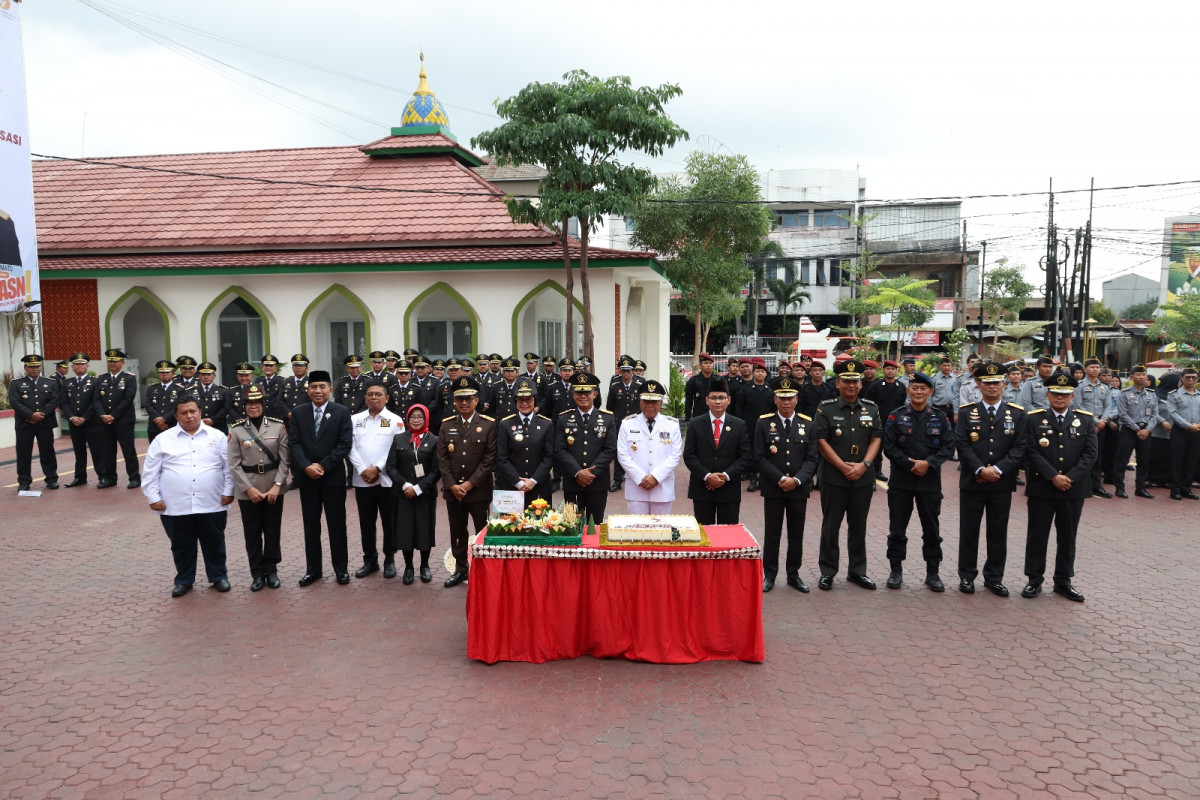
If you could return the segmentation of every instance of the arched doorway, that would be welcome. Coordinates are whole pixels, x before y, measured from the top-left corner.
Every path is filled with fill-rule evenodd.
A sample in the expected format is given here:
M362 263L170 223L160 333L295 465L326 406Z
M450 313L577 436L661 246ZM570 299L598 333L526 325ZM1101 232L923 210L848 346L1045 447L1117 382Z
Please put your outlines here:
M123 340L120 345L127 355L127 363L137 369L140 379L152 370L156 361L162 359L169 359L174 356L166 350L168 346L166 325L160 309L156 308L145 297L139 297L125 312L122 325Z
M314 299L304 311L301 318L301 348L309 357L312 368L328 368L335 379L343 373L343 362L346 355L356 354L364 358L371 346L372 318L367 308L360 298L340 284L334 284Z
M548 280L531 289L514 308L512 319L512 353L517 354L532 351L543 356L549 355L559 359L566 353L566 290L554 280ZM582 348L582 331L583 309L579 300L575 299L576 342L572 352L579 353Z
M228 387L236 384L236 366L239 362L246 361L256 363L264 353L264 340L263 321L257 310L241 296L235 296L221 311L218 317L218 339L220 343L220 382Z
M479 345L479 318L469 303L446 283L440 282L423 291L409 306L404 317L408 342L416 341L416 348L429 359L474 355Z

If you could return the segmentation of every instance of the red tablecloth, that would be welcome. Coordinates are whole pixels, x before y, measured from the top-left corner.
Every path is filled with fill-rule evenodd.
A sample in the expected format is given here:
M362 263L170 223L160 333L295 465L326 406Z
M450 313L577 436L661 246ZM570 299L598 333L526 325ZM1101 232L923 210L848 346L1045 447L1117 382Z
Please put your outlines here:
M468 657L488 662L507 661L542 662L588 655L661 663L691 663L710 660L762 661L765 656L762 628L762 558L757 543L742 525L705 527L711 548L658 547L600 547L595 533L584 537L582 548L528 548L503 558L508 549L483 546L481 533L474 546L467 595Z

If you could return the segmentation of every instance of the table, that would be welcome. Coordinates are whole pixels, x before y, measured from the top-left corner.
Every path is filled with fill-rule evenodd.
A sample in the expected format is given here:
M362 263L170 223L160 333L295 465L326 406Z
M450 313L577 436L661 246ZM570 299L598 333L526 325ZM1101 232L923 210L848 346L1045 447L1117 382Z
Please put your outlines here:
M712 547L670 546L600 547L598 533L586 534L580 547L510 547L483 544L483 533L474 539L467 597L468 657L490 663L501 661L543 662L586 655L660 663L691 663L713 660L763 661L765 657L762 623L762 566L760 545L743 525L705 526Z

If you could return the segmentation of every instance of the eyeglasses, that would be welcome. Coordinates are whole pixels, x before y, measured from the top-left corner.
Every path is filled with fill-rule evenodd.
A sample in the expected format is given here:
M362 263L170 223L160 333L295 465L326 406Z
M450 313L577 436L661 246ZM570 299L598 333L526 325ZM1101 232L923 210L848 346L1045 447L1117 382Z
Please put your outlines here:
M707 396L707 399L712 400L717 402L721 402L728 401L729 397L726 395L713 395L711 394Z

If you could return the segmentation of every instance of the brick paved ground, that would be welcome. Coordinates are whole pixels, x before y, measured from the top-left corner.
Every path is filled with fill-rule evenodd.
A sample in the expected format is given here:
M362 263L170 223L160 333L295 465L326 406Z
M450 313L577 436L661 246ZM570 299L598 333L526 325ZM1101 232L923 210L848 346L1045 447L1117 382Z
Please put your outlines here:
M817 503L811 503L803 574L815 591L803 596L782 585L764 599L767 662L665 666L589 659L543 665L474 663L465 659L465 591L440 588L446 570L438 563L435 584L407 586L375 576L340 588L331 579L302 591L295 584L303 565L298 498L288 497L281 590L250 594L237 514L230 514L231 594L200 587L178 601L168 597L173 573L167 540L137 491L82 488L17 499L12 463L0 467L4 520L0 546L0 796L7 798L337 797L721 797L1195 797L1200 795L1200 622L1190 588L1197 556L1195 505L1167 500L1088 501L1079 549L1077 585L1088 597L1082 606L1050 594L1032 601L955 592L953 567L942 570L951 591L938 596L921 587L916 563L903 590L867 592L840 579L830 593L816 591ZM869 540L872 574L883 583L886 499L875 495ZM1025 513L1017 498L1007 583L1019 591ZM950 487L942 519L949 561L957 549L956 490ZM749 494L744 521L761 531L761 501Z

